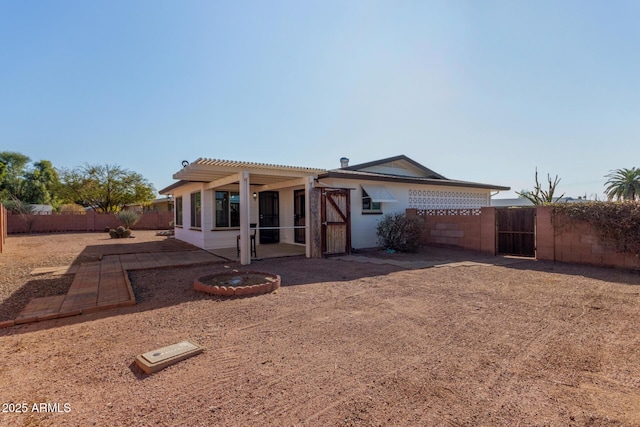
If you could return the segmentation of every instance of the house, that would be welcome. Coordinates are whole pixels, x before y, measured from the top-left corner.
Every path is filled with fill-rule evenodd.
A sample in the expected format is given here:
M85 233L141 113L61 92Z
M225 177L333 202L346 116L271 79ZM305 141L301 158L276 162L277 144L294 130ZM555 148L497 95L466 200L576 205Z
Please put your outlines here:
M124 207L124 210L133 211L138 213L173 212L173 202L172 198L167 196L167 197L156 198L150 203L146 205L142 205L138 203L134 204L129 204Z
M341 158L341 168L329 170L291 166L201 158L185 166L172 176L178 182L161 190L160 194L173 196L175 206L175 237L207 250L237 248L241 263L250 264L252 235L258 246L273 243L296 245L303 249L308 258L328 254L349 252L353 248L373 247L377 245L376 226L383 213L404 212L407 208L428 209L477 209L490 205L492 191L509 190L508 187L449 179L405 156L401 155L375 161L349 166L347 158Z

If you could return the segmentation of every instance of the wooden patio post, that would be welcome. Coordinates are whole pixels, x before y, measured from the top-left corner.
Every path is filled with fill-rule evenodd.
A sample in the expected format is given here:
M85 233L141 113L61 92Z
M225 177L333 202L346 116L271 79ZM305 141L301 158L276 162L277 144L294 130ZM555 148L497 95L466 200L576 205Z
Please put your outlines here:
M312 258L312 242L311 223L312 219L310 205L311 207L311 192L314 187L314 176L308 176L305 185L305 227L305 254L306 258Z

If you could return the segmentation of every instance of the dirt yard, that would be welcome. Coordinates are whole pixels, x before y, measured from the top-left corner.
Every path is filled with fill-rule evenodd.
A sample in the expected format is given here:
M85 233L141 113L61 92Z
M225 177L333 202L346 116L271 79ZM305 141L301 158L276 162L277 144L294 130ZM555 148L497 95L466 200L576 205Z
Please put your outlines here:
M137 271L129 274L139 303L132 307L0 329L0 425L35 426L243 425L470 426L633 426L640 425L640 372L639 353L640 275L633 272L529 261L506 265L465 266L404 270L391 266L323 259L292 258L254 262L250 268L282 275L282 286L276 293L239 299L224 299L194 292L192 285L195 277L240 267L226 262L196 267ZM136 239L112 240L102 233L8 237L5 253L0 255L0 321L15 315L30 297L65 292L72 278L29 274L35 267L67 265L97 259L101 254L183 249L185 244L146 232L136 232ZM133 363L136 355L188 339L206 348L204 353L148 376ZM464 260L474 254L428 249L424 254L397 258Z

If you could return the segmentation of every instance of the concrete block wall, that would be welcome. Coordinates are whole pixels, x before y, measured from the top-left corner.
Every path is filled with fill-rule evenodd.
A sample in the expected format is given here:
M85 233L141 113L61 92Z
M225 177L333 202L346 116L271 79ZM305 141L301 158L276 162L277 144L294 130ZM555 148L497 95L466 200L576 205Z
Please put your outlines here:
M536 218L536 259L593 265L634 269L640 268L640 258L630 253L620 253L599 241L596 231L588 223L577 223L565 217L554 215L553 207L543 206L537 207ZM464 248L496 255L496 208L487 207L481 209L481 215L418 215L424 218L426 228L422 238L423 244ZM407 209L407 215L417 216L419 212L415 209Z
M0 205L0 253L4 252L3 251L4 245L6 244L7 230L7 211L5 207L1 204Z
M75 214L69 213L45 215L28 215L26 218L20 215L8 213L7 218L7 234L25 233L29 232L29 225L31 233L72 232L83 232L104 231L105 227L114 228L120 226L119 222L114 214L110 214L91 212L84 214ZM165 230L169 228L169 224L173 219L173 212L149 212L141 215L140 221L132 228L135 230Z
M537 259L611 267L617 267L633 269L640 268L640 259L633 254L616 252L614 248L600 242L597 233L590 224L583 222L575 222L565 216L560 215L554 216L552 207L539 207L537 211Z
M422 238L423 244L430 245L461 248L495 254L495 212L491 207L487 211L483 208L480 215L471 215L469 211L464 213L458 209L454 215L419 215L417 209L407 209L407 216L419 216L424 219L425 229ZM494 242L493 244L482 244L487 242ZM447 210L448 214L452 210Z

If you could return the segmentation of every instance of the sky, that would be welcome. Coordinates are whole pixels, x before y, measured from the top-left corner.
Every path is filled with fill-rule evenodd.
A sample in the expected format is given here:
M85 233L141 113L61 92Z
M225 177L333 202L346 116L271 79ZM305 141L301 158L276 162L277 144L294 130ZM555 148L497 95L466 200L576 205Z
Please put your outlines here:
M544 185L548 174L560 177L558 191L572 197L602 198L607 174L613 169L640 167L640 53L640 1L525 1L401 0L233 1L93 0L26 1L0 0L0 151L18 151L35 161L50 160L55 167L70 169L88 164L111 164L140 173L159 190L173 183L182 161L201 157L336 169L342 156L349 158L351 165L403 154L448 178L512 187L496 197L518 197L514 192L533 188L536 167Z

